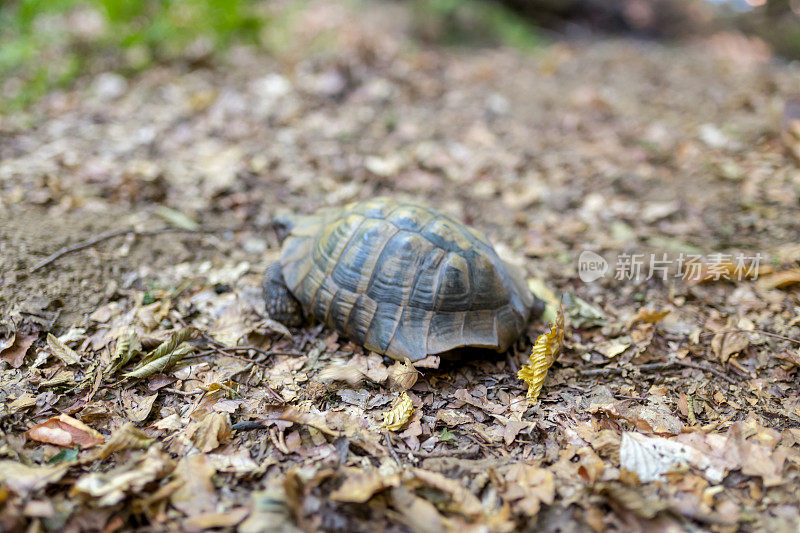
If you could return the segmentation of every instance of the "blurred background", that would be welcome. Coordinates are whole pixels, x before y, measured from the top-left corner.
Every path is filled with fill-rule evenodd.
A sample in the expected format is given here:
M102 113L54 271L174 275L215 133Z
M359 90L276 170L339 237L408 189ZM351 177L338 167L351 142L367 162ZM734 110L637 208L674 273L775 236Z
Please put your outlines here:
M235 46L259 47L277 55L289 53L296 44L293 24L308 2L243 0L6 0L0 4L0 109L21 110L52 89L70 87L80 75L112 71L127 77L157 64L180 62L190 66L207 66ZM529 50L558 39L584 39L600 35L622 35L645 39L680 41L707 39L709 46L726 47L732 55L773 54L788 59L800 59L800 0L397 0L382 2L394 9L400 3L413 12L413 33L421 42L461 46L508 46ZM324 50L324 35L304 35L303 40L316 40L314 46ZM339 3L356 6L358 2L348 0Z

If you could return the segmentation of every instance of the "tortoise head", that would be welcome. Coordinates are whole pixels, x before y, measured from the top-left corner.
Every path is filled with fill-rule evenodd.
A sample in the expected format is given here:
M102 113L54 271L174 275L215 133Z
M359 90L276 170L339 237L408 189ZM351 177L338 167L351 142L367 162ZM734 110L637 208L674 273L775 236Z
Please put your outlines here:
M276 233L278 240L282 243L291 232L296 225L298 220L298 216L291 214L276 214L271 221L271 225Z
M503 261L505 267L512 284L515 289L515 293L519 299L524 321L528 321L537 318L544 312L546 304L529 289L524 271L519 267L506 261Z

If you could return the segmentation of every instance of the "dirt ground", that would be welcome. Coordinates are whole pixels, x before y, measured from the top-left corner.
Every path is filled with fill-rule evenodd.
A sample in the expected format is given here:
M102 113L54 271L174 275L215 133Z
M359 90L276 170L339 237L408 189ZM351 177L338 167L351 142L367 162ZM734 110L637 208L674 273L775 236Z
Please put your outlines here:
M528 54L504 48L444 49L418 44L401 9L366 9L357 17L344 6L312 3L295 21L295 46L276 57L239 47L216 68L158 67L130 80L109 73L83 81L73 91L52 93L28 112L0 117L0 507L0 530L173 530L502 531L525 530L797 531L800 472L800 224L800 169L781 115L800 85L800 67L767 57L734 35L673 45L627 40L557 41ZM515 376L547 320L535 320L512 354L423 369L407 392L414 405L412 419L398 432L379 427L397 393L400 365L357 347L318 324L286 331L265 317L259 278L279 251L271 217L377 195L420 200L486 232L501 254L522 266L539 293L563 302L567 318L566 343L535 406L525 402L526 385ZM762 256L758 279L716 280L708 265L698 280L621 275L624 254L684 256ZM200 231L118 236L65 256L33 272L34 266L58 249L117 228L150 229L199 223ZM143 373L136 360L190 325L196 328L183 359ZM580 281L577 258L587 249L605 258L611 270L595 282ZM323 51L307 36L327 35ZM142 345L126 352L124 340Z

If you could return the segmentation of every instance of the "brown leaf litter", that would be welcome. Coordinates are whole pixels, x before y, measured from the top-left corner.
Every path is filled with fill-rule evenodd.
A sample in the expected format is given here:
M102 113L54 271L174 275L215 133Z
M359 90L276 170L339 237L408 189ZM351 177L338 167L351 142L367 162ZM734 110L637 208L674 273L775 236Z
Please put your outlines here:
M0 530L264 530L394 531L644 530L797 531L797 487L800 482L800 338L798 264L797 196L800 173L793 151L792 95L800 82L796 70L778 61L744 64L691 46L598 39L550 43L530 55L506 48L447 49L417 42L404 3L361 6L357 13L340 3L309 2L285 22L286 46L268 56L252 48L233 48L221 68L173 64L133 75L114 104L88 96L92 81L47 96L28 112L0 118ZM318 325L287 329L266 317L259 287L265 266L276 258L279 243L270 218L380 194L423 201L485 231L507 259L520 265L549 307L508 354L469 354L456 362L435 356L421 363L387 361ZM516 375L531 361L531 347L541 347L547 379L530 389ZM592 282L582 281L577 260L586 250L606 261L609 270ZM692 277L675 267L693 258ZM642 253L639 275L627 268ZM185 229L163 232L164 219ZM669 268L647 272L666 256Z

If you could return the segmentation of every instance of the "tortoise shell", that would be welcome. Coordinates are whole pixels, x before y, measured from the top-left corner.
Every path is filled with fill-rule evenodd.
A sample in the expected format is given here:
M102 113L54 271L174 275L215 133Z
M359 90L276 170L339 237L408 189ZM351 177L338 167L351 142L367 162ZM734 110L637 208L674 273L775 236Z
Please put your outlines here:
M525 329L536 300L527 288L521 273L502 261L483 234L434 209L388 198L350 203L344 207L324 209L297 222L283 243L280 263L286 286L300 303L305 312L368 349L402 361L406 357L413 361L463 347L477 347L506 351Z

